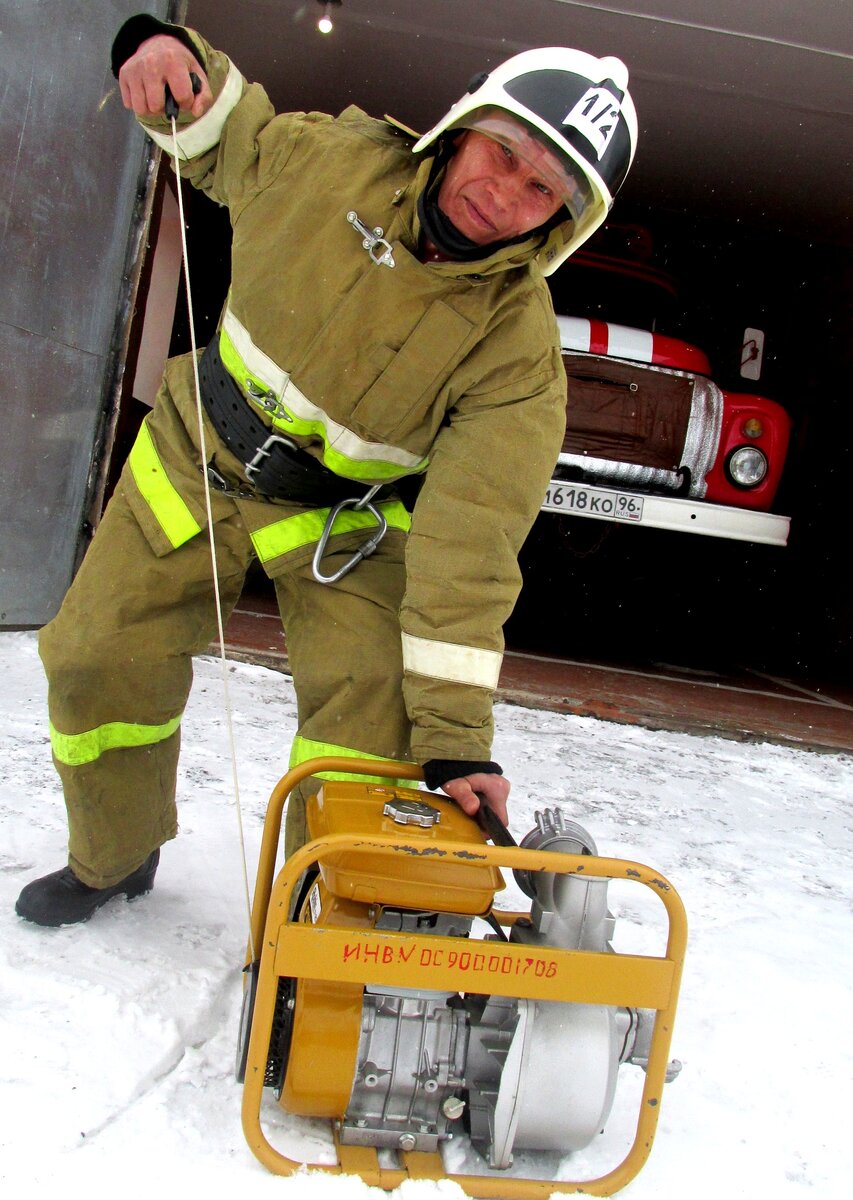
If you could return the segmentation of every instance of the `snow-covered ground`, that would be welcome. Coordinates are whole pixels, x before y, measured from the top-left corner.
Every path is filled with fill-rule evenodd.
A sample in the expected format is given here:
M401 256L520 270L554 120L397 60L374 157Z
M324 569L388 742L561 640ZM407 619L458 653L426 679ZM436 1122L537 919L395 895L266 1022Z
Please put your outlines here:
M683 1062L682 1075L665 1090L658 1133L649 1162L622 1194L632 1200L841 1199L850 1195L850 1114L853 1110L853 969L853 758L634 728L499 705L495 754L514 783L511 827L519 838L531 827L534 809L557 802L593 833L600 853L643 861L667 875L686 903L691 933L672 1053ZM43 931L16 918L12 905L22 884L64 862L64 811L50 761L45 715L45 689L33 634L0 634L4 747L0 792L0 928L3 932L0 983L0 1180L8 1197L41 1196L60 1188L96 1196L152 1196L256 1194L341 1200L385 1195L358 1180L317 1174L275 1179L254 1159L243 1138L233 1066L247 919L218 661L200 658L185 724L180 794L181 837L164 849L155 890L138 902L114 901L82 927ZM238 744L240 786L250 875L254 872L267 797L285 767L296 711L290 680L260 667L231 664L229 675ZM611 1123L600 1143L558 1165L561 1179L600 1173L608 1153L618 1163L632 1135L625 1105L637 1093L639 1070L625 1067ZM646 907L610 888L623 947L644 945ZM292 1158L324 1152L324 1133L319 1123L286 1121L284 1151ZM435 1200L463 1195L455 1184L405 1183L396 1200ZM465 1156L457 1143L451 1169Z

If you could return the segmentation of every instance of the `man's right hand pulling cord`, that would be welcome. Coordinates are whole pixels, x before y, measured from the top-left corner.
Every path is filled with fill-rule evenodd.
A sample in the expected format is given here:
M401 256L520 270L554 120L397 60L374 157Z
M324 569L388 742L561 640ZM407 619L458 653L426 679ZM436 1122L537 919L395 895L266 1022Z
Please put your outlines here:
M158 34L144 41L120 69L118 78L123 102L126 107L142 117L163 116L167 86L182 111L189 112L195 117L201 117L214 101L207 77L196 57L180 40L169 35ZM194 94L191 73L196 75L201 84L198 94Z

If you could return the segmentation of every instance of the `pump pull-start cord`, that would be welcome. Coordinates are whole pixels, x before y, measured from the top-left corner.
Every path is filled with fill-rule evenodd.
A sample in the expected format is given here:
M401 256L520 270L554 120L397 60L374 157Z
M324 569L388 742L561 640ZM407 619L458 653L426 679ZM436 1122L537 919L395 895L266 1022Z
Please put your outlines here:
M251 903L237 765L237 758L224 638L224 628L216 556L216 550L210 486L206 471L202 471L204 489L218 636L219 654L222 670L223 697L232 771L232 780L239 835L248 923L249 950L252 962L256 962L256 953L252 935ZM207 453L194 323L180 166L180 151L178 143L176 120L179 108L167 84L165 113L171 124L174 163L181 235L183 268L194 377L200 451L202 463L207 464ZM196 74L190 73L194 93L198 93L202 85Z

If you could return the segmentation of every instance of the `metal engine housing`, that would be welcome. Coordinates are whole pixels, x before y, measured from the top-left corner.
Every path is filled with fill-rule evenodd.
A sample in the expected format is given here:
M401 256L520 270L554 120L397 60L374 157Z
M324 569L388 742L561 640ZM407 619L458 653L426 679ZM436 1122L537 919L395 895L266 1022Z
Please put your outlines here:
M433 1151L463 1125L490 1168L506 1169L519 1149L569 1151L585 1147L602 1128L612 1107L619 1064L635 1060L642 1065L654 1018L653 1012L606 1006L367 986L364 992L356 1072L346 1114L339 1124L340 1142L410 1151ZM533 901L530 918L515 921L509 938L513 943L607 952L615 921L607 908L607 879L586 876L517 872L517 882ZM521 846L573 854L596 854L595 842L582 827L565 820L557 808L536 813L536 828L525 837ZM376 927L469 938L472 918L386 908ZM487 955L497 938L465 941L461 954Z

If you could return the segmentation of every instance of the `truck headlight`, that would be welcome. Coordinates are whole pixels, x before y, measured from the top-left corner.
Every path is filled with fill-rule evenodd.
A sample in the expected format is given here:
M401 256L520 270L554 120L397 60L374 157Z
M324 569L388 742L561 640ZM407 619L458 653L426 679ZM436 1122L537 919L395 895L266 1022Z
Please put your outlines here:
M766 456L761 450L753 446L741 446L733 451L730 455L727 462L728 473L733 483L741 488L752 488L761 483L767 473L768 463Z

